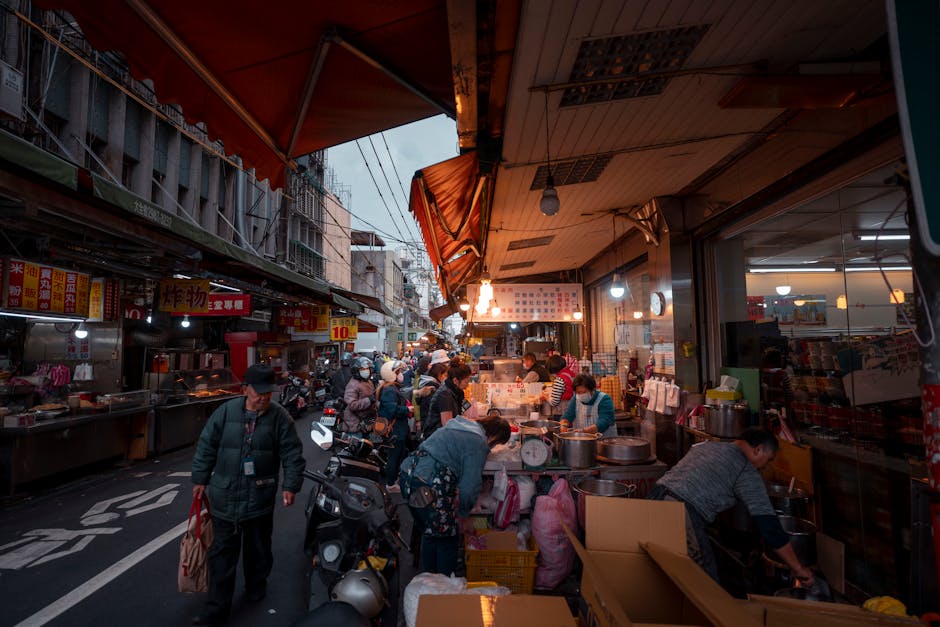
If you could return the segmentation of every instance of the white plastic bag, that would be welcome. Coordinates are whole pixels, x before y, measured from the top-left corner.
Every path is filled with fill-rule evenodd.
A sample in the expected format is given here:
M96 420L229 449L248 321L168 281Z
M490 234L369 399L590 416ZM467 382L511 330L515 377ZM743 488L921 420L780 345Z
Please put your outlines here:
M503 465L494 477L494 481L492 493L493 498L497 501L502 501L506 498L506 494L509 483L508 474L505 467Z
M531 477L523 475L519 475L514 477L518 487L520 500L520 511L525 512L531 511L536 494L536 486L534 481Z

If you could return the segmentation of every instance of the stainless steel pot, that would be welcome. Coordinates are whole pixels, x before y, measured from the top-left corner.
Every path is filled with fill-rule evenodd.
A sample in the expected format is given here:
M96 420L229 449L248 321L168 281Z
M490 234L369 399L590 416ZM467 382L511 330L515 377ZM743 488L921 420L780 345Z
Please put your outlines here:
M711 405L706 407L705 422L705 431L712 435L720 437L735 438L747 428L749 420L749 405L742 403Z
M814 524L806 520L789 516L778 516L784 530L790 537L790 542L801 564L805 566L811 566L816 564L817 559L816 536L816 528Z
M798 518L805 519L808 514L809 495L801 489L795 488L790 492L788 484L776 483L772 483L768 485L768 494L776 512L780 515L792 516Z
M615 464L626 465L645 462L649 460L651 453L651 447L648 440L641 438L622 436L604 437L597 441L597 457L602 461Z
M597 448L596 442L601 435L593 433L576 432L556 433L559 451L559 457L563 464L572 468L588 468L594 466L596 462Z
M561 424L559 421L547 420L529 420L521 423L521 427L543 429L548 433L553 434L561 432Z

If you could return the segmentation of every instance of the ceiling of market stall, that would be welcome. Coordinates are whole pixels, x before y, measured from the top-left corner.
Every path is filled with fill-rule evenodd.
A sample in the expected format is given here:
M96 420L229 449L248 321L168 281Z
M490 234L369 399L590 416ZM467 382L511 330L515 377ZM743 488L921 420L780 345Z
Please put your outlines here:
M738 202L893 113L893 93L885 85L884 6L879 0L812 1L682 0L640 2L555 0L523 3L508 99L503 145L484 259L495 280L580 268L632 227L614 213L629 213L656 196L703 194L707 205L719 208ZM558 215L547 217L538 210L549 156L561 205ZM785 250L763 248L774 235L755 234L749 240L756 259L789 263ZM675 72L659 78L624 83L571 86L574 82L623 76L654 71ZM814 203L792 218L807 226L831 224L813 212L822 206ZM794 252L827 258L836 251L813 239L819 250ZM872 222L863 203L854 213L858 229ZM847 206L884 189L858 187L858 199L842 198ZM846 60L875 64L847 66L835 63Z
M745 260L749 266L778 266L805 267L820 266L871 267L879 257L885 265L902 265L907 263L902 254L909 250L909 240L888 238L910 234L904 216L905 193L894 181L895 167L887 167L875 171L859 179L842 189L755 225L742 235ZM878 241L869 238L880 234Z

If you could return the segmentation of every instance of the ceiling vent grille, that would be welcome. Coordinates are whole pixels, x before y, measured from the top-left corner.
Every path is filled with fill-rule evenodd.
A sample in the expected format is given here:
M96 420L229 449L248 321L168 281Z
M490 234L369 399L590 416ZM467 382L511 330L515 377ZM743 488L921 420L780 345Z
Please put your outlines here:
M623 99L657 95L662 93L669 79L664 77L625 81L621 79L649 73L680 69L708 30L709 25L700 25L582 41L570 78L569 83L588 82L592 84L570 87L563 94L560 106L574 106ZM612 81L598 83L606 78Z
M508 271L520 269L527 268L531 267L535 265L535 261L526 261L524 262L520 262L502 265L499 267L500 271Z
M545 246L551 243L555 236L553 235L540 237L510 241L507 247L507 251L519 250L522 249L536 247Z
M592 182L596 181L612 159L612 153L604 153L571 161L559 162L552 165L552 174L554 178L555 187L574 184ZM545 189L548 172L548 165L540 165L537 170L529 190Z

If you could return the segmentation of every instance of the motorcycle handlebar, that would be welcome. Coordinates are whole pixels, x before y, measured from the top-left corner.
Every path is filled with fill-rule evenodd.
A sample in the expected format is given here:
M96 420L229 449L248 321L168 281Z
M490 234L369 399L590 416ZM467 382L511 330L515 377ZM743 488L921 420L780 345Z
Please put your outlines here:
M381 531L383 536L396 552L405 551L410 553L411 549L398 532L389 525L387 524L382 526Z

